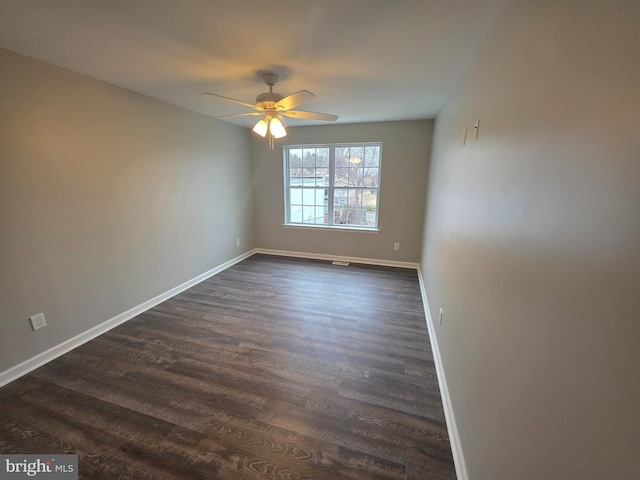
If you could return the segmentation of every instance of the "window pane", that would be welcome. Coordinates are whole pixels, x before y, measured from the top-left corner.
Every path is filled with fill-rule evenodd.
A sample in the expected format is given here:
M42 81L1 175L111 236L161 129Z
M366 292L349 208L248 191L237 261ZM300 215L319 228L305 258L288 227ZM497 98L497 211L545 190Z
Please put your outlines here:
M326 214L327 210L324 206L316 206L315 209L314 215L316 224L326 224L327 222L327 218Z
M319 186L328 186L330 185L329 180L329 169L327 168L317 168L316 171L316 185Z
M353 166L357 166L363 162L364 154L364 147L351 147L350 150L349 157L349 161L352 167Z
M289 151L289 163L290 167L294 168L299 168L302 164L302 150L300 149L292 149L290 150Z
M303 206L302 218L302 222L305 223L315 223L314 211L315 211L314 207L308 206Z
M379 170L378 168L365 168L363 173L364 177L364 186L378 186Z
M291 205L290 208L290 222L294 223L298 223L302 222L302 206L300 205Z
M316 156L315 149L303 149L303 166L306 168L315 168L315 160Z
M315 169L308 169L309 171L308 179L313 179L309 181L309 185L313 185L322 186L325 184L325 179L321 171L323 169L317 169L313 168Z
M350 151L349 147L336 147L334 155L335 155L335 167L348 167L349 165Z
M337 206L342 206L347 204L348 195L347 190L348 189L335 189L334 194L334 205Z
M349 169L349 186L363 186L363 169L358 167L357 165Z
M362 203L364 208L366 212L366 224L369 226L375 226L376 222L377 199L378 191L377 189L365 189L363 192L363 198Z
M352 225L359 225L366 224L366 220L363 211L363 209L359 208L347 207L347 224Z
M290 191L290 198L289 200L290 204L295 204L299 205L302 204L302 189L300 188L291 188Z
M365 149L364 163L365 167L379 167L380 146L366 146Z
M334 171L334 182L336 187L343 187L349 185L349 168L340 168L336 167Z
M299 148L295 150L291 150L289 154L289 185L297 185L299 184L297 180L302 176L302 152Z
M329 161L330 155L329 148L319 148L317 149L316 150L316 166L319 167L328 168L329 166Z
M303 188L303 196L302 205L316 205L316 196L318 193L322 193L322 199L324 198L324 194L320 189L310 188Z
M362 202L362 190L360 189L349 189L348 194L348 206L352 207L357 206L361 206Z
M364 189L363 191L362 204L364 207L368 208L377 209L377 193L378 193L377 189Z

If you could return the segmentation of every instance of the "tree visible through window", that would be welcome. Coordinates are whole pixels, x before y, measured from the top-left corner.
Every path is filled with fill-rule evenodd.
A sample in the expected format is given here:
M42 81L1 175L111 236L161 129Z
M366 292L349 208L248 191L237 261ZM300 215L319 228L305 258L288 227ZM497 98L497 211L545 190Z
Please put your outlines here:
M366 144L298 146L285 146L285 223L295 225L317 225L376 229L378 224L378 206L380 175L381 143L368 143Z

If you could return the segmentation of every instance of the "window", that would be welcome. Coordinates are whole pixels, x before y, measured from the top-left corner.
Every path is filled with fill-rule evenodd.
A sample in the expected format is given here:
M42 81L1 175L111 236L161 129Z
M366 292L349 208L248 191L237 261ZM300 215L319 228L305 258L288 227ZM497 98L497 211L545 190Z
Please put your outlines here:
M376 230L378 226L378 208L380 177L381 143L357 144L286 146L284 150L285 174L285 224L290 225L309 225Z

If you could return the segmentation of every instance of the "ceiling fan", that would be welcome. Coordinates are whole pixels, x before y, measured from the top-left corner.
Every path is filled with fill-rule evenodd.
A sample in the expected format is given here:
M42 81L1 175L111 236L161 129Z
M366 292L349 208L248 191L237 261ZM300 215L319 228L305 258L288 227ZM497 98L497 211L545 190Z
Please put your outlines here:
M277 83L279 76L273 73L263 73L262 78L269 87L269 91L258 95L254 104L249 103L208 92L202 93L214 96L256 110L252 112L218 116L213 118L225 118L245 116L264 116L253 126L253 131L263 137L269 134L270 143L273 149L273 139L286 136L286 124L284 116L294 118L328 121L334 121L338 119L337 115L297 110L293 109L315 98L314 94L306 90L302 90L286 97L274 92L273 87Z

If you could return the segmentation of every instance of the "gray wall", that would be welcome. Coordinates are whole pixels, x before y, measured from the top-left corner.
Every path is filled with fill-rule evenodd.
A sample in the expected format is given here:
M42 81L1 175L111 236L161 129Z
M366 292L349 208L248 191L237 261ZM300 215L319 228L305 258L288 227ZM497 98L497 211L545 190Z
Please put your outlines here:
M640 479L640 146L640 4L636 1L540 1L512 0L480 49L475 63L453 91L436 121L428 195L422 266L432 318L443 307L444 325L435 327L470 479L474 480L579 479ZM479 140L460 146L462 130L481 119Z
M419 262L424 215L424 198L427 180L433 124L432 120L299 127L290 127L284 141L276 141L275 151L271 151L266 140L252 133L251 147L254 177L254 218L256 247L289 251L415 263ZM284 217L283 160L282 145L361 142L378 141L383 142L381 181L379 205L379 233L309 228L283 227ZM400 251L393 251L394 242L400 242Z
M249 131L0 49L0 372L91 328L251 249ZM27 318L39 312L46 314L48 327L33 333Z

